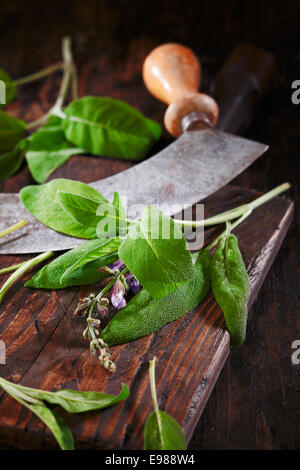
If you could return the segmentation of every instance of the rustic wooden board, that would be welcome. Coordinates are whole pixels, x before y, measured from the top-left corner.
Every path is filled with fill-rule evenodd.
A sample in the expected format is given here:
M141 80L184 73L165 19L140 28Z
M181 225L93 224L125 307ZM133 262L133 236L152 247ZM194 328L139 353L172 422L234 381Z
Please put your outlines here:
M7 364L0 366L0 375L25 385L45 389L58 389L62 387L85 390L97 390L117 394L123 381L129 386L131 393L127 401L109 409L79 416L64 415L74 434L77 448L96 449L137 449L142 447L144 423L152 408L148 376L148 360L155 355L158 359L156 375L160 407L176 418L183 427L188 441L191 436L229 352L229 335L225 329L222 314L210 294L200 306L177 321L164 327L157 333L125 345L112 347L112 354L117 366L117 372L112 376L100 366L96 358L90 355L82 336L84 320L71 315L80 297L90 291L90 287L65 289L61 291L45 291L26 289L20 280L8 294L0 309L0 340L5 342L7 349ZM293 204L284 197L279 197L258 209L234 232L239 236L241 250L248 269L251 287L249 309L255 298L287 231L292 218ZM50 433L37 418L5 394L0 391L0 444L29 449L55 448L56 444ZM249 201L258 196L255 192L228 185L205 201L206 217ZM207 240L216 235L216 229L207 231ZM1 265L9 264L10 259L0 258Z

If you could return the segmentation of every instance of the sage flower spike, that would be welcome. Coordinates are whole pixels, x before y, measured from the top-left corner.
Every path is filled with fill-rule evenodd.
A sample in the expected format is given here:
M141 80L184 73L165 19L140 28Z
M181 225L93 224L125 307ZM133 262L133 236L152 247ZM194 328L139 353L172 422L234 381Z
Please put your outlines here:
M139 282L135 277L133 274L130 273L126 275L126 281L127 283L129 288L134 295L138 293L141 290L141 286Z

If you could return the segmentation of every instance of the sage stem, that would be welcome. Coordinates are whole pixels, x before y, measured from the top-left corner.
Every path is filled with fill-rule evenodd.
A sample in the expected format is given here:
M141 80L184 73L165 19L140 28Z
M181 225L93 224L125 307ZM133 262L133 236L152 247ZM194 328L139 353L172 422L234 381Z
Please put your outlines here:
M14 84L18 86L21 85L33 82L34 81L40 79L53 73L64 68L64 65L62 61L57 63L56 63L49 66L39 71L29 75L16 80L14 80Z
M211 217L207 219L205 219L198 221L186 221L182 220L174 219L174 222L180 225L190 227L205 227L215 225L229 221L243 215L243 214L249 210L249 208L254 209L260 206L287 190L292 186L287 182L280 185L249 203Z
M25 219L20 222L12 226L5 230L0 233L0 239L8 234L13 232L20 228L21 228L28 223L26 219Z
M51 252L46 252L41 254L36 257L29 260L21 264L21 265L6 281L3 285L0 290L0 303L1 303L5 294L14 283L15 282L27 271L37 264L51 257L55 253Z

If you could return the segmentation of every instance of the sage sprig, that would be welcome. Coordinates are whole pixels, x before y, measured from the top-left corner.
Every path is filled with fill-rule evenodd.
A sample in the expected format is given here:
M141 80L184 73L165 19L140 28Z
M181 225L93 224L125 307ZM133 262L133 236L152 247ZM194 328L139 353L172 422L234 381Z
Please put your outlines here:
M156 357L150 363L149 371L151 392L154 411L149 416L146 422L144 432L144 450L184 450L187 448L185 438L183 431L175 419L168 414L160 410L159 410L156 390L155 377L155 365Z
M0 377L0 386L13 398L39 417L52 432L62 450L74 450L74 441L72 433L69 427L57 411L47 405L58 405L69 413L80 413L99 410L112 406L128 398L129 394L129 389L124 383L118 396L93 391L87 392L64 389L54 392L46 391L27 387L12 383Z

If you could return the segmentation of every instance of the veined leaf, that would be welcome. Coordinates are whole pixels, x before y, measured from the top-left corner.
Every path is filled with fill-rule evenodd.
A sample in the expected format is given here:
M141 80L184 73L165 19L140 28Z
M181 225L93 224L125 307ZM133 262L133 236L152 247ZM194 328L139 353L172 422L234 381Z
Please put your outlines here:
M0 111L0 153L8 152L13 149L18 142L23 138L25 131L25 122L22 120L14 118L2 111Z
M97 155L104 155L109 157L122 158L133 160L141 160L147 153L150 147L154 141L158 140L161 134L161 129L159 124L146 118L138 111L126 103L111 98L103 97L85 97L78 100L74 101L65 109L66 117L63 124L67 139L87 151Z
M58 289L73 286L93 284L99 281L105 277L105 273L99 272L99 268L114 263L118 258L118 253L112 253L98 258L86 264L77 267L71 270L65 275L66 271L70 268L86 254L93 252L93 250L101 249L102 245L108 241L106 240L95 239L87 242L65 253L46 265L28 281L25 284L26 287L52 289Z
M217 302L223 311L225 319L231 338L231 343L233 347L240 347L245 341L248 311L247 307L249 292L249 281L247 273L238 245L238 241L235 235L231 234L229 236L221 238L211 264L211 275L212 289Z
M155 379L155 363L156 357L150 362L150 367L149 371L150 379L151 392L154 410L147 419L144 431L144 450L184 450L187 448L184 434L177 421L168 414L158 409L158 406Z
M71 156L84 153L84 150L67 141L64 132L61 119L55 116L51 116L49 122L44 126L31 135L28 149L26 153L26 158L31 174L38 183L43 183L54 171L65 163Z
M127 236L120 246L119 253L120 257L129 269L143 286L146 289L150 292L153 297L160 298L164 297L193 278L195 272L191 257L186 240L179 227L175 224L173 220L152 207L147 207L144 212L140 223L130 228Z
M22 189L20 193L21 200L27 210L39 220L47 226L59 232L76 237L90 239L97 237L95 228L76 222L74 218L67 212L62 207L59 202L57 195L57 191L65 191L92 199L99 204L107 201L100 193L91 187L81 182L67 179L56 179L46 184L38 186L28 186Z

